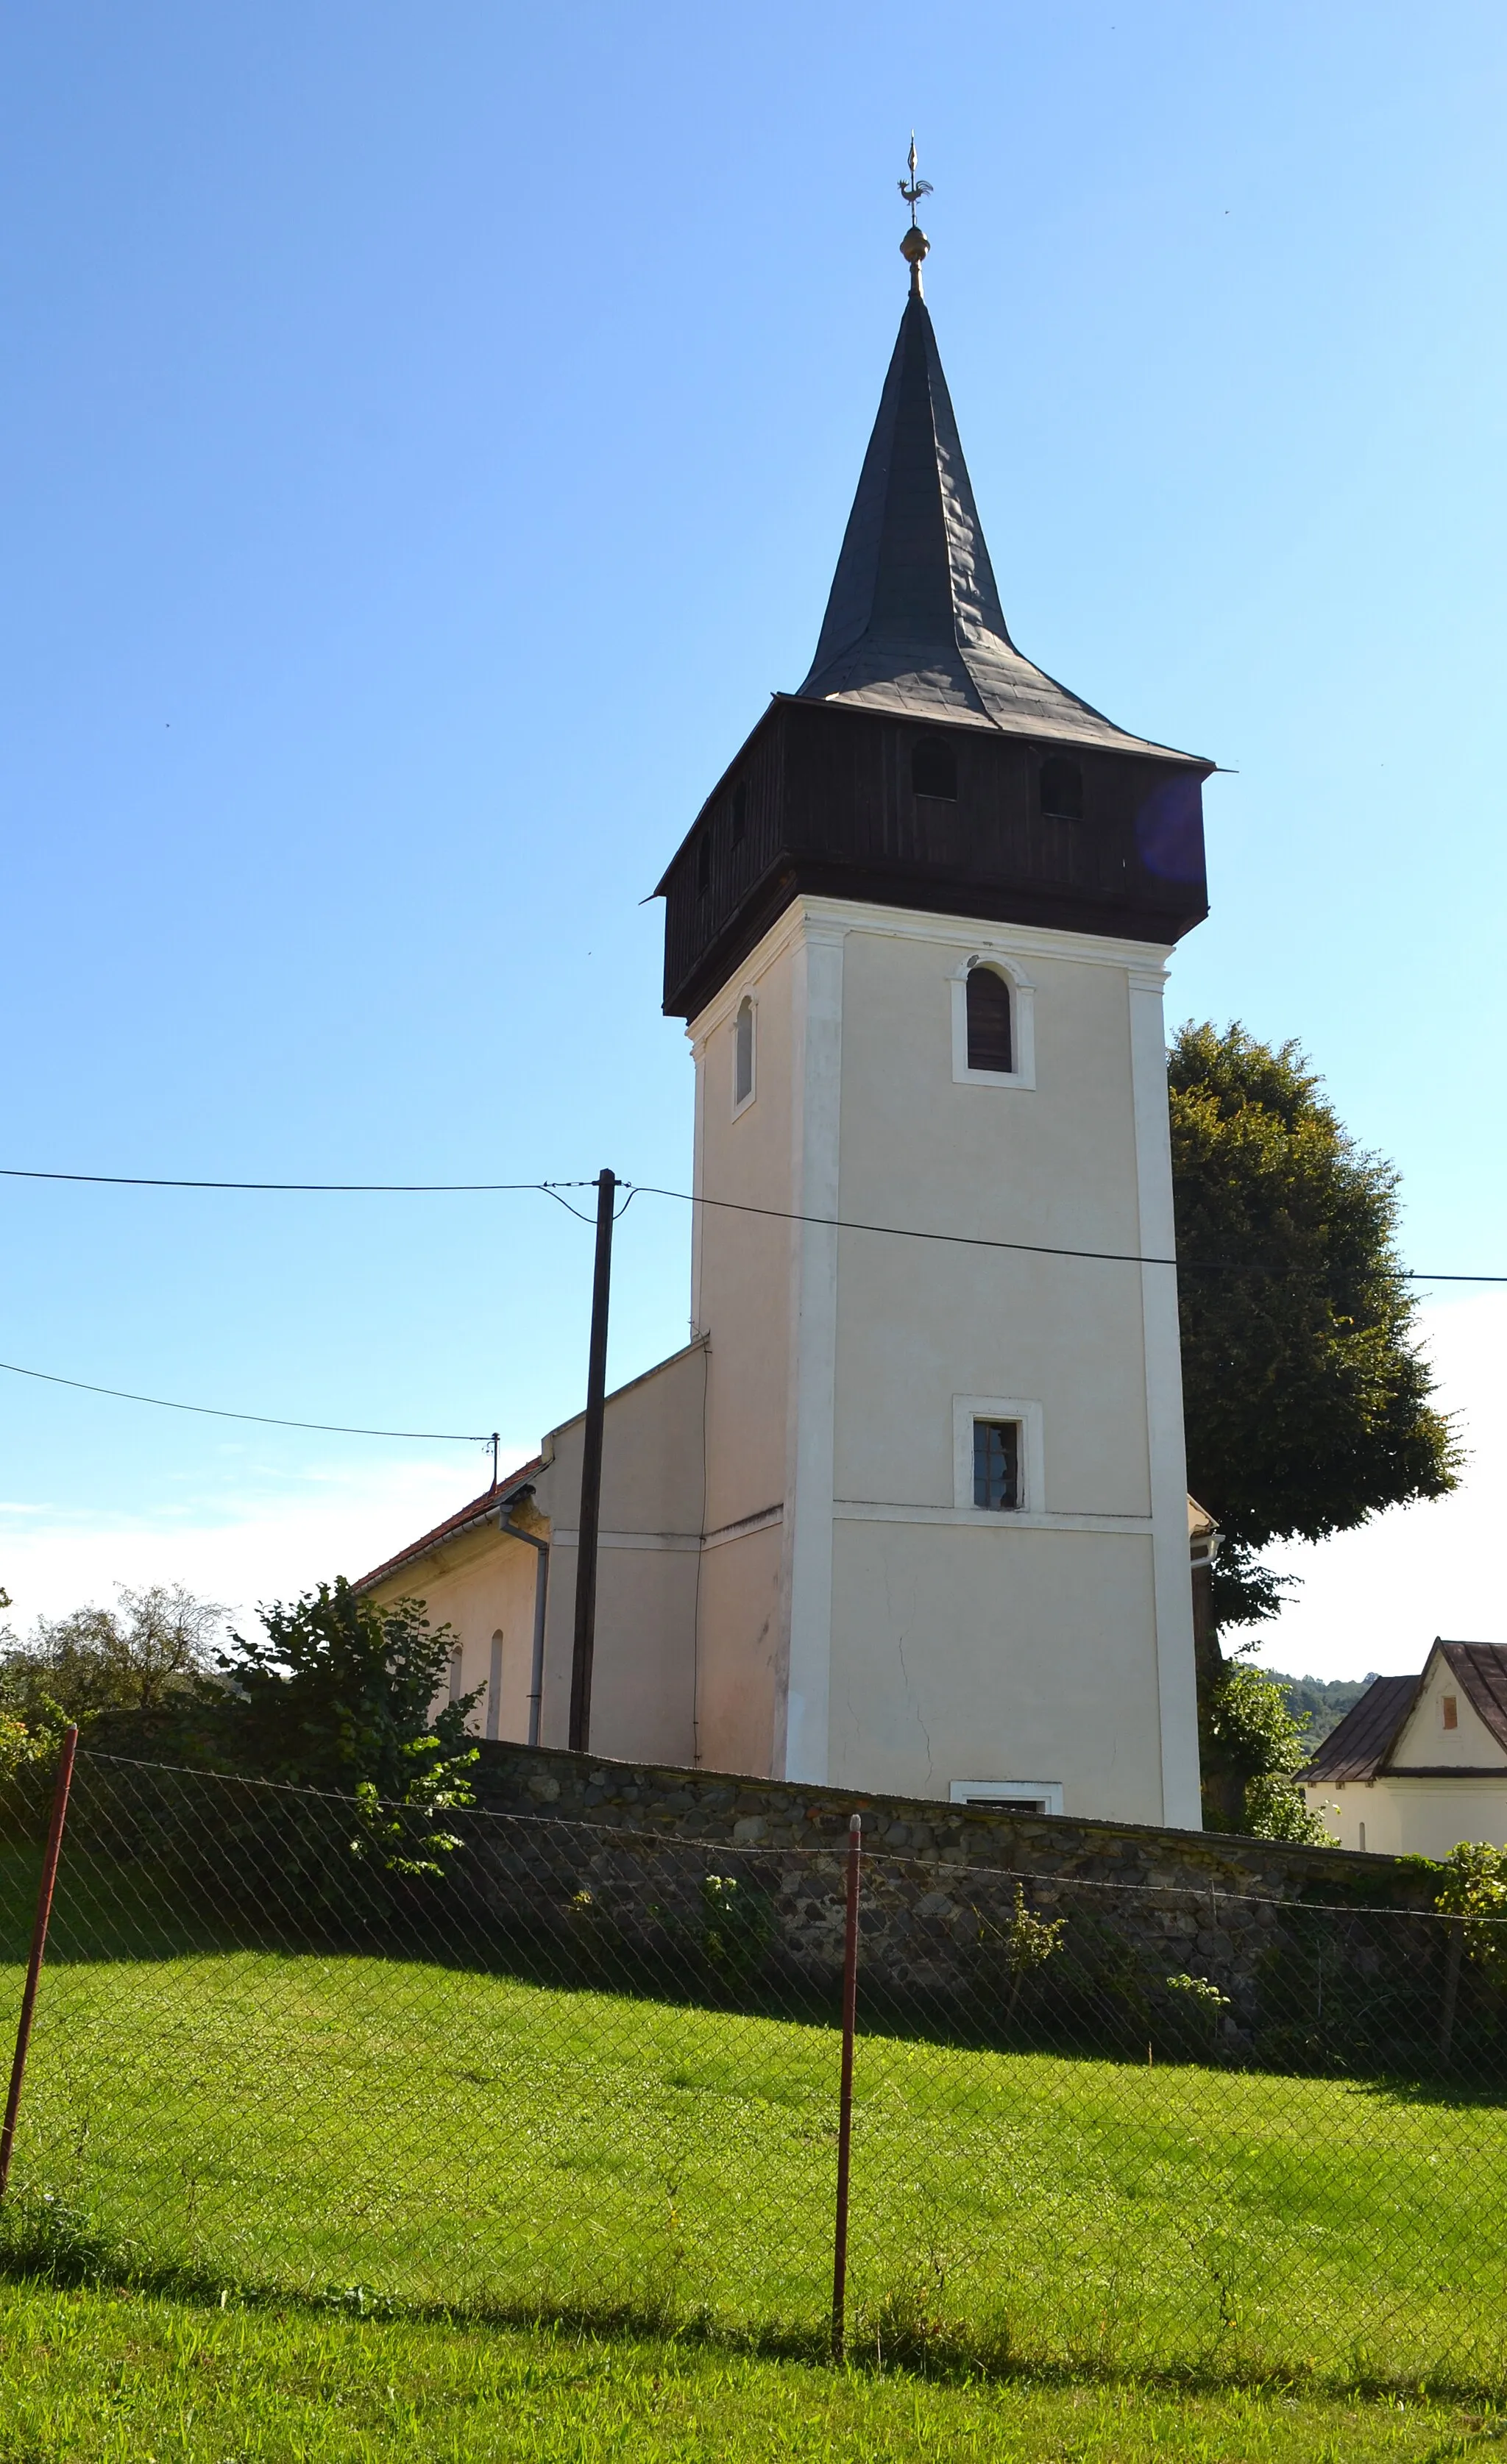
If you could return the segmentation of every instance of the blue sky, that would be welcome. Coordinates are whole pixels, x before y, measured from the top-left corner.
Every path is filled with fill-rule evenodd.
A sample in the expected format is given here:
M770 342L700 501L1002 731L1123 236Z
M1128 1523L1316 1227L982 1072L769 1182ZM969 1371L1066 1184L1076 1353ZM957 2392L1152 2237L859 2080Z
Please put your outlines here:
M928 293L1008 613L1023 649L1124 724L1227 764L1208 795L1213 915L1178 957L1170 1007L1304 1041L1352 1128L1403 1169L1408 1255L1425 1268L1507 1268L1497 1047L1504 1037L1496 697L1507 631L1502 457L1505 15L1487 5L1129 5L565 8L58 4L5 26L0 251L11 349L3 405L6 1162L68 1169L288 1178L531 1178L596 1171L687 1185L691 1078L679 1024L657 1014L661 911L642 898L766 696L805 672L904 292L897 180L913 122L930 178ZM590 1236L543 1198L310 1199L175 1196L0 1186L0 1355L71 1376L290 1417L501 1433L522 1452L581 1396ZM156 1572L242 1602L374 1555L481 1485L481 1454L235 1429L0 1378L0 1571L24 1617ZM1427 1603L1491 1633L1489 1592L1454 1593L1488 1511L1507 1317L1468 1295L1436 1322L1477 1455L1472 1498L1341 1545L1300 1636L1311 1664L1416 1666ZM630 1376L684 1336L686 1213L645 1199L622 1225L611 1373ZM1411 1532L1407 1617L1390 1559Z

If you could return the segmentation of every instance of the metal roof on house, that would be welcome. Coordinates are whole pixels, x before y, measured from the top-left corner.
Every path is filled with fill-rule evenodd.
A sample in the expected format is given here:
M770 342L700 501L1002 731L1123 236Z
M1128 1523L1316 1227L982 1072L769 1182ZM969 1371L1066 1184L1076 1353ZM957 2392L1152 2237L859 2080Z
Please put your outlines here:
M1400 1776L1478 1778L1482 1769L1458 1765L1392 1765L1390 1758L1410 1716L1434 1656L1441 1657L1488 1731L1507 1753L1507 1645L1436 1639L1420 1677L1385 1677L1374 1680L1367 1691L1323 1741L1301 1776L1313 1784L1372 1779L1392 1770Z
M1301 1776L1311 1784L1373 1779L1413 1707L1421 1682L1416 1676L1378 1677L1320 1745Z
M1009 637L927 308L917 288L907 301L841 549L813 663L798 695L1053 740L1194 761L1195 758L1128 734L1021 655Z

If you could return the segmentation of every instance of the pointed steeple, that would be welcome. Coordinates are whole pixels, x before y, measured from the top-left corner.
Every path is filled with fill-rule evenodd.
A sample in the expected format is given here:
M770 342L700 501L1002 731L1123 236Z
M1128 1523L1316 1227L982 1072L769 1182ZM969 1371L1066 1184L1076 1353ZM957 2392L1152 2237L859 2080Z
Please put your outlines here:
M911 286L842 547L813 664L797 693L778 693L703 805L657 888L666 900L666 1012L695 1019L793 903L806 897L1170 946L1208 914L1201 791L1213 763L1126 733L1024 657L1009 637L920 283L930 245L915 212L929 185L918 178L913 139L903 195L912 211L901 244Z
M1168 750L1126 733L1026 659L1009 638L920 277L925 236L913 227L901 244L912 269L912 283L841 549L815 656L797 696L997 729L1031 737L1141 752Z

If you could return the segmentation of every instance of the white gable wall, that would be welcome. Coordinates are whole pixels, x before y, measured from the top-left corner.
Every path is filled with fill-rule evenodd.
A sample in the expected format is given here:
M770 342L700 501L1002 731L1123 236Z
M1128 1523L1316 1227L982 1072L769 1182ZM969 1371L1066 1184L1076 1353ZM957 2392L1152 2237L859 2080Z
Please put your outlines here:
M1427 1664L1418 1700L1388 1758L1391 1765L1401 1768L1452 1766L1463 1769L1502 1771L1507 1777L1507 1753L1471 1704L1460 1680L1452 1672L1442 1653L1434 1649ZM1455 1726L1445 1726L1447 1702L1453 1700Z
M1309 1810L1319 1813L1341 1847L1379 1853L1445 1857L1462 1839L1507 1846L1507 1753L1474 1707L1461 1682L1436 1645L1427 1662L1416 1701L1387 1757L1387 1767L1371 1781L1328 1782L1304 1786ZM1446 1726L1447 1709L1452 1703L1453 1726Z

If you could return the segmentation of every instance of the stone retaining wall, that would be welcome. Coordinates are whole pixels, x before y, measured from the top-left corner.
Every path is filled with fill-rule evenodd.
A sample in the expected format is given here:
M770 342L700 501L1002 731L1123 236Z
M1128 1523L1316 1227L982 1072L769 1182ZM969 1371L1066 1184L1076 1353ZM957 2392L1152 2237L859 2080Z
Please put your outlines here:
M1202 2007L1164 1990L1174 1975L1205 1980L1230 1998L1214 2026L1238 2047L1301 2040L1385 2006L1387 2029L1416 2028L1420 1990L1439 1964L1444 1947L1427 1875L1396 1859L1065 1816L1038 1816L486 1744L476 1776L477 1804L492 1813L543 1816L537 1859L506 1825L484 1887L499 1901L553 1899L562 1917L573 1898L561 1877L574 1880L598 1921L624 1946L642 1933L644 1908L694 1944L704 1876L714 1870L742 1877L771 1913L771 1955L787 1969L830 1983L841 1962L844 1855L851 1814L861 1814L866 1856L862 1966L869 1994L979 2010L981 1997L1010 1995L1009 1929L1019 1906L1040 1921L1067 1917L1061 1949L1026 1996L1077 2009L1089 2036L1102 2027L1106 2051L1128 2031L1177 2042L1179 2019Z

